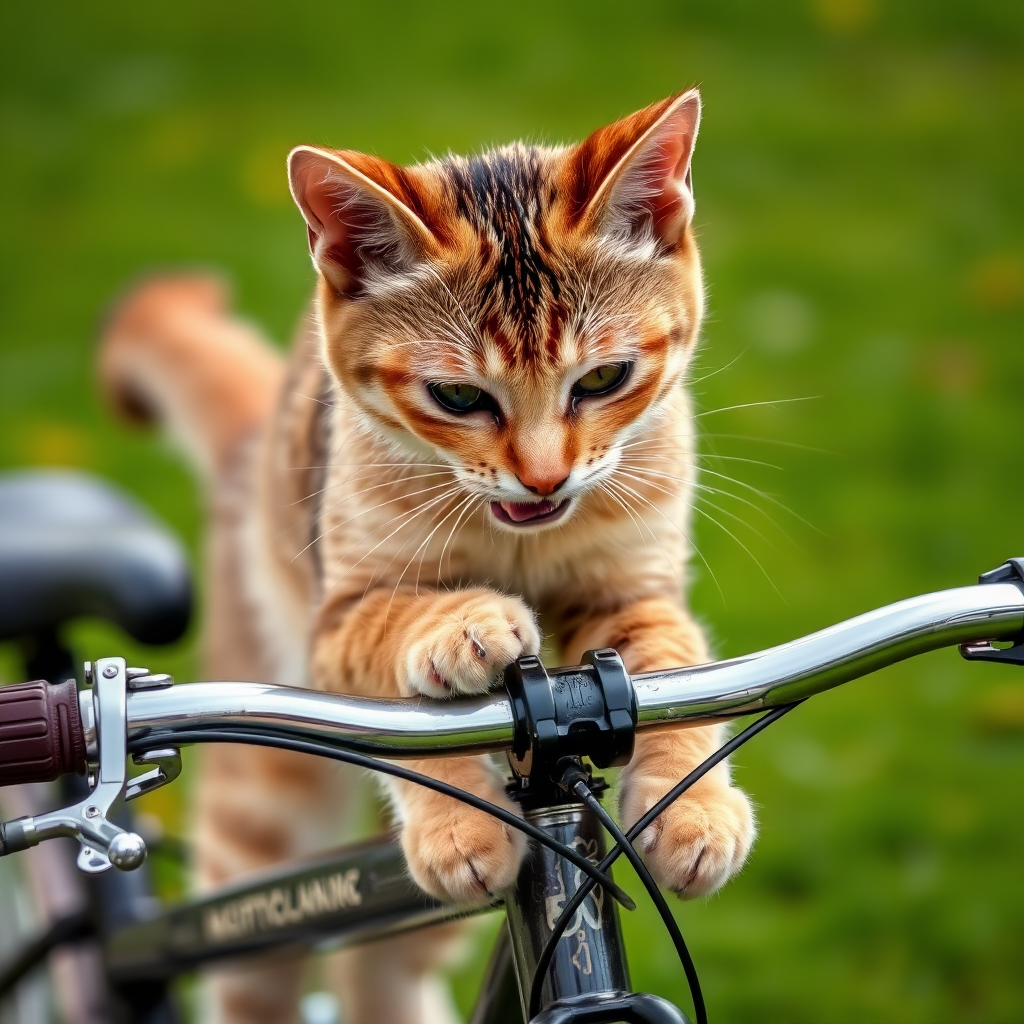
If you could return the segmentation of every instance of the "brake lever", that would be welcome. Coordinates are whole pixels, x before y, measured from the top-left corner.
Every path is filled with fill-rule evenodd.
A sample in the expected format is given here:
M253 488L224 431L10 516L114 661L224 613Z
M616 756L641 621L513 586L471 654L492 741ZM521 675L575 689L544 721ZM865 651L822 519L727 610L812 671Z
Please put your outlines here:
M114 866L122 870L133 870L143 863L147 852L145 843L139 835L122 829L111 820L124 803L129 789L126 760L127 732L126 696L129 683L126 664L123 658L106 658L96 662L86 674L92 678L92 688L81 691L79 697L84 727L89 745L91 793L76 805L7 823L6 830L11 849L24 849L56 836L76 838L81 844L77 865L86 873L100 873ZM176 750L152 751L150 763L156 763L157 768L133 781L134 795L154 789L180 772L180 759Z
M182 772L182 763L179 748L171 747L152 750L134 754L133 761L138 766L156 765L151 770L132 778L128 783L125 794L125 800L129 801L174 781Z

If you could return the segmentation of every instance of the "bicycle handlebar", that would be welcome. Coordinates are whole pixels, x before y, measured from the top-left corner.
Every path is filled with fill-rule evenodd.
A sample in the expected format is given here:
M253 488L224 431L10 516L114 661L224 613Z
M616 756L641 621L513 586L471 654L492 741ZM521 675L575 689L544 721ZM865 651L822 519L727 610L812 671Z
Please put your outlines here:
M951 589L907 600L865 614L797 640L761 652L716 663L637 674L631 678L636 692L638 728L728 719L800 700L908 657L945 646L1010 639L1024 634L1024 591L1011 582ZM509 698L499 694L447 702L422 700L374 700L270 685L233 682L211 682L128 694L129 743L156 731L170 742L175 732L237 727L256 728L331 743L364 753L393 758L417 758L509 750L513 740L514 716ZM580 672L579 667L549 670L551 681Z
M615 651L588 652L586 665L546 671L534 657L520 659L505 677L510 696L492 695L469 700L373 700L265 684L215 682L173 686L170 678L126 667L122 658L102 659L88 674L93 686L79 692L76 717L73 682L52 686L36 683L0 689L0 785L48 779L88 766L95 789L79 806L0 825L0 855L23 849L51 836L73 835L83 843L78 865L88 871L136 867L146 855L143 840L118 828L109 817L122 802L171 781L180 771L180 744L225 741L319 744L319 750L396 759L511 751L518 771L528 775L537 758L585 753L600 767L625 762L631 752L633 728L712 722L788 705L926 650L959 644L964 657L1024 662L1024 559L1015 559L983 577L979 585L938 592L889 605L789 643L736 659L627 676ZM130 750L136 763L152 769L128 781L124 759ZM1007 639L1014 643L1009 650L991 646Z
M892 604L780 646L725 661L634 675L638 728L729 719L797 701L916 654L946 646L1024 637L1024 581L990 583L937 592ZM155 734L172 746L175 733L244 728L325 742L363 753L397 759L456 755L509 750L513 744L515 719L511 700L504 694L445 702L419 699L375 700L265 684L238 682L210 682L134 690L129 673L126 713L128 745L136 745ZM31 770L16 758L2 753L10 735L0 703L0 785L28 781ZM81 720L90 761L96 758L97 733L93 703L85 690L81 695ZM35 724L52 748L58 746L56 717L39 714ZM552 684L584 670L576 667L549 670ZM39 761L40 779L53 777L53 764ZM16 687L0 689L13 697Z

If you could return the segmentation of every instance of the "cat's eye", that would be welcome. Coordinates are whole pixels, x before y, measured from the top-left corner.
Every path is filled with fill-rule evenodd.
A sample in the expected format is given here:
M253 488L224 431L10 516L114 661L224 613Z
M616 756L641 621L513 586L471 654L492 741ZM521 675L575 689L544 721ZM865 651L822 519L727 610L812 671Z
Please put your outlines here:
M632 365L626 361L601 365L591 370L575 382L572 389L572 394L575 398L599 396L612 391L624 382Z
M493 398L481 389L473 385L462 383L432 383L427 386L435 401L445 409L455 414L464 414L482 410L497 415L497 405Z

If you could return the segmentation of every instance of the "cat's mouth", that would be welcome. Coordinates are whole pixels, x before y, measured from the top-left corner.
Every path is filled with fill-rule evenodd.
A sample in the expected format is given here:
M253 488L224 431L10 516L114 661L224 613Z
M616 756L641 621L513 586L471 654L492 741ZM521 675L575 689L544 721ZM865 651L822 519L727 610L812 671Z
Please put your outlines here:
M557 503L544 500L537 502L491 502L490 506L492 513L497 520L505 525L520 528L546 525L559 519L568 510L571 500L567 498Z

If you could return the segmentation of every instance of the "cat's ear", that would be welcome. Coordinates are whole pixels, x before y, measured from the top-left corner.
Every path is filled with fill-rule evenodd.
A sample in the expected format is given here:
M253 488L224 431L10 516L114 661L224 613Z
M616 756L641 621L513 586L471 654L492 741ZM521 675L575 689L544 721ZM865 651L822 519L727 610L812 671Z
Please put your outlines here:
M422 217L422 204L407 171L382 159L350 151L333 151L304 146L293 149L288 158L289 183L292 195L306 222L310 251L316 266L335 292L349 297L358 295L375 274L400 272L420 262L436 240Z
M655 104L609 126L597 130L568 154L565 177L570 223L585 230L598 231L622 238L651 234L661 244L672 248L679 242L692 217L694 204L690 163L699 125L701 104L698 90L692 89Z

